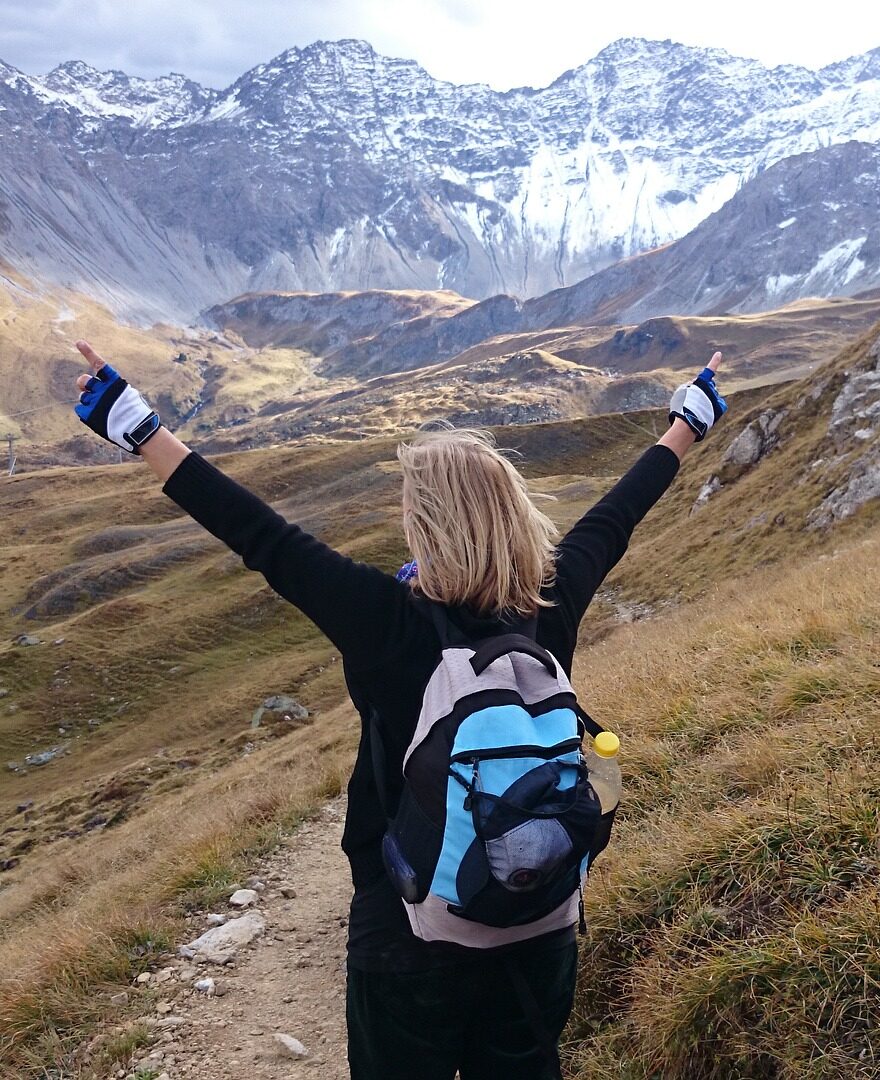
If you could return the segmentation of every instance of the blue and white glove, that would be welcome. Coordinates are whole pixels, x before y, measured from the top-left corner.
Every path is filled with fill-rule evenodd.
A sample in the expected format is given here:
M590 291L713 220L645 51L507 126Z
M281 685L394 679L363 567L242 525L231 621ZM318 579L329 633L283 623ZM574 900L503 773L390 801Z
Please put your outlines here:
M139 447L145 444L161 426L160 418L138 391L132 387L109 364L104 363L88 381L74 410L81 420L100 436L134 455L139 454Z
M711 367L705 367L693 381L679 386L673 394L670 403L669 421L671 425L675 418L680 418L689 426L696 436L696 441L702 441L714 424L728 409L727 403L719 393L715 385L715 373Z

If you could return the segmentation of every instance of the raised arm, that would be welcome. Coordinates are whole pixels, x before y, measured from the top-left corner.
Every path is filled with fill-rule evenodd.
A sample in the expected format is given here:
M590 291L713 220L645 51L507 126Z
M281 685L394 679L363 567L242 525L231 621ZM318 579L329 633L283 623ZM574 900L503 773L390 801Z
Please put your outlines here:
M164 485L162 490L205 528L241 556L246 566L263 574L272 588L304 612L334 643L353 667L367 667L405 634L408 588L378 569L349 559L277 514L272 508L190 449L163 427L149 405L85 341L76 344L92 368L93 375L81 375L76 382L82 394L76 413L94 431L129 452L141 456Z
M695 441L701 441L727 407L715 388L714 377L722 358L721 352L716 352L709 363L694 381L678 388L672 398L669 429L599 501L572 527L558 546L556 597L571 628L576 629L597 588L624 554L635 527L665 492L676 475L682 458Z

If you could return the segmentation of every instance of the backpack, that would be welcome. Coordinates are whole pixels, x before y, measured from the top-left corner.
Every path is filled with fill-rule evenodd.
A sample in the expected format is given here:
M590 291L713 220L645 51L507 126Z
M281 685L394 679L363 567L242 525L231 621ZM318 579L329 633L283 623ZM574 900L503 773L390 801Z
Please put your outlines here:
M449 621L444 606L420 598L415 602L428 611L441 640L442 655L426 686L417 727L403 761L403 784L397 809L382 840L382 858L390 880L403 901L414 934L425 941L445 941L476 948L490 948L525 940L579 921L583 932L582 880L590 865L609 840L615 810L603 815L581 751L585 731L594 736L604 730L580 708L570 682L555 657L536 643L537 618L513 632L471 641ZM376 712L371 722L371 747L378 790L388 818L385 760Z

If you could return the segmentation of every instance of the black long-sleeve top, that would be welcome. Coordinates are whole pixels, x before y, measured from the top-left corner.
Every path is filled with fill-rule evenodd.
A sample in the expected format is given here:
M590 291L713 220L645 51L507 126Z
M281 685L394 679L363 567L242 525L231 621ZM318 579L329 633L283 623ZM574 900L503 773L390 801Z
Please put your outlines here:
M165 483L163 491L203 526L241 556L246 566L263 574L272 588L306 614L340 651L348 692L360 715L362 728L358 755L348 788L349 806L342 845L350 861L355 892L349 928L349 963L365 969L415 970L453 961L474 950L420 941L411 934L402 904L384 873L379 847L387 824L376 787L370 742L370 713L378 714L388 777L400 776L404 754L415 731L424 690L442 650L435 629L414 604L411 587L378 568L353 561L283 518L262 501L195 453L189 454ZM598 586L624 553L633 529L670 485L680 465L674 451L656 444L570 529L557 547L555 583L545 591L554 606L539 609L536 640L552 653L570 677L579 624ZM465 608L455 608L449 614L471 638L492 635L502 627L497 620L478 618Z

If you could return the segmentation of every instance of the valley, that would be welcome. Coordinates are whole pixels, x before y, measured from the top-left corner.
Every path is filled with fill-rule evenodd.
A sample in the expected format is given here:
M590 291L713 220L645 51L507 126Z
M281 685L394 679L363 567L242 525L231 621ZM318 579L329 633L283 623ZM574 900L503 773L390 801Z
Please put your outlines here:
M880 317L880 298L874 295L796 301L778 310L738 316L656 318L634 326L567 324L534 331L502 332L484 317L462 331L459 320L482 305L447 292L279 293L246 296L212 309L203 324L184 328L160 323L144 329L118 321L107 308L80 294L43 287L10 271L0 283L0 377L5 388L0 407L0 434L14 435L19 472L72 463L119 462L119 452L96 441L72 415L72 382L83 366L72 342L86 337L151 399L168 425L208 453L281 445L293 440L354 440L402 433L439 416L461 425L524 425L657 407L718 348L725 354L725 387L732 391L804 377Z

